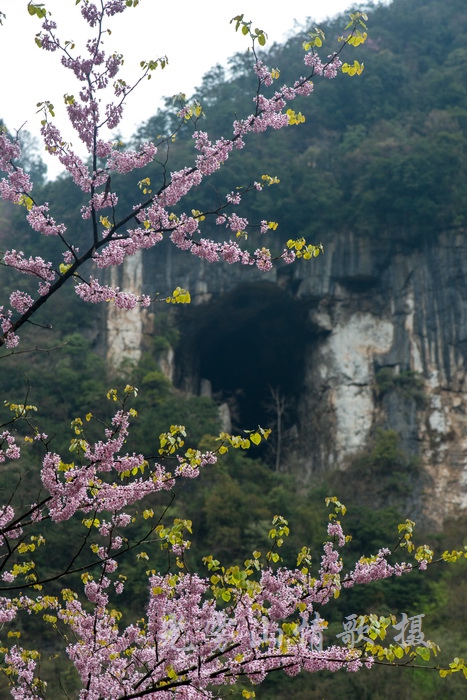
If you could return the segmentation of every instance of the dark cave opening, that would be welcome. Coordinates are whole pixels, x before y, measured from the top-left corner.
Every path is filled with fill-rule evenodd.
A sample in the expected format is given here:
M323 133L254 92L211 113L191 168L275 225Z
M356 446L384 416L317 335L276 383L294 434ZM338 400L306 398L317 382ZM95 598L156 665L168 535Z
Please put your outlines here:
M176 356L177 385L199 394L203 380L209 380L213 396L219 403L226 402L229 406L234 430L255 429L258 425L269 428L277 419L274 397L280 396L286 407L283 428L289 428L296 423L296 406L303 382L305 353L313 332L307 319L308 311L305 303L292 297L282 289L271 283L243 284L217 301L208 303L183 311L180 327L181 335Z

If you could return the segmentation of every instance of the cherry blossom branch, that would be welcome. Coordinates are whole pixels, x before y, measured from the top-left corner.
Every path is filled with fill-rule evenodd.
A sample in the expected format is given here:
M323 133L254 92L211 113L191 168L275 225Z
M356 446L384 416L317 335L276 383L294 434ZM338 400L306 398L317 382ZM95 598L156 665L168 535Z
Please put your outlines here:
M278 71L269 72L255 54L255 70L258 80L254 114L234 123L234 135L229 139L221 138L213 144L204 132L194 132L195 146L200 153L195 166L172 174L155 195L135 207L132 213L107 228L99 239L97 211L105 206L115 207L118 196L110 191L110 171L127 173L150 162L157 151L155 144L143 144L139 152L119 152L112 144L98 139L99 129L106 125L114 129L121 117L122 100L104 121L99 121L99 110L95 90L106 89L110 78L115 77L121 65L121 57L114 55L105 60L105 53L100 49L103 33L102 23L104 16L109 17L126 9L125 2L101 2L100 12L93 3L85 3L80 10L91 28L97 26L97 37L86 46L91 58L72 58L70 41L62 46L55 34L55 23L45 17L42 33L38 35L37 42L41 48L54 51L60 48L64 55L62 61L86 86L80 95L81 107L73 96L66 97L69 118L92 155L93 170L91 175L81 159L63 145L60 133L47 119L54 114L52 104L43 102L45 115L42 131L48 151L57 154L79 187L91 195L90 204L82 215L91 217L92 243L87 252L79 257L64 235L66 229L63 224L56 224L48 214L48 205L37 206L30 197L31 185L27 176L11 166L12 158L19 155L19 144L10 144L3 139L0 165L10 177L2 182L2 196L29 207L28 219L34 228L44 234L59 236L67 249L58 279L50 264L39 258L27 260L14 250L4 254L4 263L40 279L39 291L41 296L34 301L29 296L13 300L22 315L13 322L11 311L3 312L1 343L13 348L20 342L15 332L86 262L92 260L102 267L121 264L126 256L158 243L167 231L176 246L212 262L222 260L256 266L267 272L277 258L291 263L297 256L295 242L279 256L273 258L268 248L258 248L253 254L241 249L235 241L218 243L202 238L195 240L193 235L198 232L200 219L185 214L173 220L166 209L172 207L203 179L217 170L227 160L232 148L244 148L244 138L247 133L282 127L304 120L291 110L283 114L286 103L299 95L309 95L313 89L311 79L315 74L334 78L341 64L338 56L347 44L352 43L358 20L352 22L352 30L339 49L323 64L312 49L305 57L305 63L313 69L307 78L300 78L292 88L284 87L268 99L262 96L260 88L270 86L278 76ZM131 308L137 303L149 304L147 299L111 292L93 279L87 286L77 285L76 292L88 301L108 300L110 294L115 303ZM233 214L227 217L218 216L216 223L226 226L238 235L250 224L247 220ZM121 236L115 236L133 217L145 224ZM160 59L154 62L143 62L143 75L138 82L165 61ZM188 105L179 112L181 119L192 118L193 111ZM115 93L129 93L126 84L117 81L114 87ZM306 256L312 257L320 253L320 247L308 246ZM107 167L98 168L97 158L107 159ZM97 251L103 246L106 254L98 256ZM260 35L250 33L254 42ZM103 193L97 191L101 187L105 188Z

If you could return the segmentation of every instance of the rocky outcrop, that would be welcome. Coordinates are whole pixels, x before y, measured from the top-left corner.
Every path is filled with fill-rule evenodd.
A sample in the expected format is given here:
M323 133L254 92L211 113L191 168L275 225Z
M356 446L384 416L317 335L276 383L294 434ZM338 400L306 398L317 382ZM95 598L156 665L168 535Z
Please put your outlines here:
M362 450L377 425L398 431L405 452L419 456L424 473L422 500L424 513L433 523L440 523L447 514L454 514L467 507L467 391L465 364L467 325L466 310L467 288L467 242L463 233L445 234L412 249L386 238L379 242L345 236L338 237L327 245L324 266L315 265L312 274L301 280L298 295L315 302L310 314L313 322L329 334L315 346L309 360L300 411L302 432L306 423L306 416L320 414L320 431L326 438L315 448L310 444L310 457L305 459L303 466L311 471L332 465L345 466L352 454ZM391 368L396 375L409 371L418 372L423 381L425 401L418 405L408 391L405 396L395 388L380 402L377 395L377 375L382 368Z
M294 314L301 314L296 337L301 351L293 358L300 375L280 375L283 386L294 386L294 428L300 447L290 454L290 462L306 476L332 468L346 469L350 461L369 446L377 428L397 430L405 453L418 457L424 475L421 498L423 512L432 523L440 524L446 516L467 509L467 387L465 362L467 350L467 242L464 232L451 232L411 246L387 236L370 239L345 233L324 239L325 255L313 261L284 267L265 275L255 269L224 265L211 265L165 246L150 252L144 260L141 290L152 294L170 291L177 285L189 288L198 310L198 330L185 338L192 361L184 354L184 368L174 370L179 382L199 393L202 379L211 380L216 395L216 380L200 359L201 336L209 331L219 342L223 324L211 318L216 327L209 330L210 309L229 297L229 309L235 308L235 295L248 284L264 290L257 318L269 315L279 323L293 323ZM391 370L396 378L412 371L419 374L425 399L420 401L396 384L382 395L378 388L378 374L382 369ZM121 358L129 347L132 359L137 357L136 339L144 322L135 320L130 341L126 316L127 335L110 351ZM251 309L248 324L236 331L249 338L257 332ZM262 337L255 346L281 343L280 338ZM277 304L279 291L290 305ZM268 306L268 289L277 294ZM257 352L259 359L263 350L249 350L248 356ZM251 358L245 356L237 359L247 364ZM282 373L283 360L277 366L277 372ZM238 385L238 392L245 394L246 388Z
M106 316L106 355L110 366L124 370L126 365L130 366L135 364L139 361L143 344L143 329L147 319L147 312L138 306L131 310L121 310L109 303ZM110 283L112 287L140 295L143 283L143 264L142 251L138 251L135 255L126 259L125 264L118 268L111 268L110 275Z

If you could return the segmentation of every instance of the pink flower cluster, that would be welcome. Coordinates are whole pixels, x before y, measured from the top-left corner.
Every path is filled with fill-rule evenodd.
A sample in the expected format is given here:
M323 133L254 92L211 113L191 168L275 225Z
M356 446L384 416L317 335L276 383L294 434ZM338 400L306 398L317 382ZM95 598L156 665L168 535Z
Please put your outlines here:
M12 140L7 134L0 130L0 170L7 174L7 178L0 179L0 197L5 200L19 204L23 196L28 194L32 189L32 183L28 174L21 168L19 168L12 162L21 156L21 149L18 140Z
M8 349L12 349L18 345L19 341L19 337L12 331L13 325L11 320L13 315L11 310L4 311L4 307L0 305L0 326L3 332L4 336L4 340L5 344Z
M214 463L218 460L212 451L199 455L199 465L195 469L184 459L180 459L175 475L168 473L164 466L156 463L150 467L142 454L120 454L129 434L130 413L120 410L113 416L111 428L106 429L106 439L92 444L86 443L82 445L85 463L72 464L64 473L62 467L62 460L58 454L48 452L44 457L41 475L43 485L50 494L48 508L52 519L56 522L68 520L79 510L100 512L105 511L119 513L127 506L141 500L148 494L172 488L175 479L180 477L191 478L198 476L200 468ZM134 471L147 472L147 476L122 481L122 476L127 477ZM122 524L125 520L123 513L113 522ZM101 474L112 474L112 481L102 479ZM105 524L106 532L110 531L109 526Z
M147 143L142 145L138 152L129 150L125 151L112 150L108 155L107 166L109 170L114 170L122 174L129 173L135 169L144 167L150 163L155 157L157 150L156 146L152 143Z
M134 308L139 304L145 307L149 306L151 302L151 298L146 295L138 295L128 292L121 292L118 287L114 288L105 285L101 285L97 280L91 277L88 283L81 283L76 285L75 290L79 297L88 302L94 303L109 302L113 302L117 308L122 309L130 310Z
M232 589L233 598L228 609L218 609L213 600L206 599L210 583L196 575L152 574L149 581L150 592L146 623L140 625L129 625L120 632L114 614L107 609L109 577L88 582L85 589L88 599L95 604L95 614L86 613L77 601L68 602L66 608L60 615L65 623L71 627L78 640L67 649L83 680L87 682L91 697L98 697L104 680L110 696L117 698L134 687L146 695L170 688L170 678L176 679L183 676L183 683L176 693L179 698L213 698L208 686L229 683L244 675L254 683L260 683L271 670L282 668L291 676L304 669L309 672L347 670L354 673L364 665L370 668L374 659L362 655L358 650L335 646L320 651L313 648L315 631L312 626L301 625L301 632L286 641L279 622L294 615L300 605L302 621L313 612L313 601L322 604L323 600L318 591L328 589L327 579L335 564L331 542L328 547L318 582L299 571L264 569L257 585L246 594L240 590ZM92 656L85 652L97 637L100 641ZM331 534L340 538L342 531L339 524L333 523ZM113 525L105 524L103 534L110 535ZM186 687L191 691L185 696Z
M374 557L364 558L357 562L353 571L348 574L343 582L344 587L349 588L355 585L383 579L394 575L399 576L412 570L412 565L404 563L392 565L388 564L387 557L391 554L390 550L384 548L379 550L378 554Z
M213 583L195 574L149 573L149 600L144 619L124 626L111 601L110 593L121 594L124 589L124 578L120 577L115 552L122 550L125 540L119 531L130 524L132 516L124 510L160 489L172 488L175 478L196 478L203 466L217 462L215 453L190 452L189 458L178 457L178 466L172 475L160 464L148 465L142 455L121 453L129 434L130 413L121 409L116 412L103 440L82 445L82 459L75 464L65 466L58 455L49 452L43 460L42 479L49 496L46 507L55 522L71 518L78 511L103 515L97 529L104 542L93 549L102 572L98 577L88 574L83 578L86 606L73 594L62 605L56 598L38 599L56 610L58 617L72 631L66 651L83 681L82 697L95 700L104 696L113 700L134 694L163 697L168 692L181 699L214 698L213 686L230 684L243 677L258 684L272 671L281 669L292 676L303 670L310 672L347 670L355 673L364 665L370 668L374 660L356 649L333 645L323 649L318 647L320 627L308 623L317 609L328 603L341 588L342 561L332 542L325 542L319 572L315 578L307 569L273 568L266 564L246 587L226 584L229 597L228 606L218 606L209 591ZM365 583L410 570L406 565L390 567L386 562L390 550L380 550L377 556L358 563L353 572L342 579L343 586ZM8 653L8 662L17 672L15 692L26 700L33 700L34 696L22 693L22 678L32 679L35 664L27 664L28 657L22 652L22 667L13 648ZM21 595L16 601L1 598L0 624L11 622L20 608L30 613L36 602ZM0 531L9 538L20 536L20 526L10 505L0 510ZM339 520L328 524L328 534L343 548L346 539ZM172 543L172 552L181 558L189 542L182 540ZM285 633L282 622L297 619L295 630ZM124 476L136 468L148 471L143 477ZM12 584L16 574L5 570L2 581Z
M33 683L34 679L34 674L36 667L36 662L33 658L28 656L24 649L15 645L9 651L5 656L5 662L7 666L15 669L16 681L16 687L13 688L12 695L15 700L40 700L40 696L34 689Z
M254 70L260 82L266 86L270 86L273 82L273 78L271 72L267 68L262 61L257 61L254 66Z
M31 256L27 259L22 251L11 250L5 252L3 259L3 263L22 273L31 275L37 277L42 280L38 286L38 290L41 295L47 294L50 288L50 284L55 278L55 273L52 269L52 263L44 261L42 257L38 256L34 258ZM13 302L25 308L21 313L28 311L25 307L31 297L25 293L19 291L13 294ZM0 307L0 318L7 319L11 318L11 312L6 318L3 312L3 307ZM10 326L6 329L2 321L2 330L6 333Z
M241 198L241 194L238 192L231 192L230 194L226 195L227 202L233 205L237 205L240 204Z
M16 140L13 140L5 133L0 128L0 170L7 174L7 178L2 178L0 182L0 197L6 200L17 204L21 202L23 196L28 194L32 189L32 184L29 175L23 171L23 169L16 166L13 161L19 158L21 153L20 143Z
M343 532L342 527L339 521L333 521L328 524L327 532L330 537L338 538L337 539L339 547L344 547L346 543L345 537Z
M256 261L256 267L264 272L267 272L271 270L273 266L271 258L271 254L269 250L265 248L261 249L257 249L254 254Z
M328 56L328 61L324 65L317 53L311 52L304 57L305 65L312 67L314 72L318 75L331 79L335 78L342 64L338 56L334 53Z
M64 235L66 231L66 227L63 223L57 225L54 219L48 215L49 205L47 202L40 206L33 205L26 218L33 229L34 230L47 236L52 235Z
M7 173L14 171L12 161L19 158L21 153L21 149L18 141L14 141L4 132L0 130L0 170Z
M81 212L82 218L86 220L91 217L92 212L96 212L103 209L107 207L115 207L118 202L118 196L114 193L107 193L95 193L90 201L89 205L82 207Z
M21 455L20 452L20 447L16 443L16 439L7 429L0 434L0 463L2 463L7 459L19 459ZM0 520L0 527L2 527L1 522L1 517ZM6 442L6 449L4 446Z
M17 168L8 173L8 179L3 178L0 182L0 195L4 200L12 202L16 204L20 203L23 196L32 190L32 184L29 175L22 170L22 168Z
M11 249L4 254L4 263L9 266L14 268L20 272L38 277L44 280L53 281L55 274L51 268L52 266L50 262L46 262L39 256L33 257L31 256L27 259L22 251L16 251L15 249Z
M128 232L129 237L124 239L111 240L100 254L95 254L93 259L98 268L103 268L122 264L125 258L129 256L135 255L138 250L153 247L164 238L161 233L157 233L138 228ZM144 297L145 301L142 306L148 305L146 302L149 297ZM105 301L111 300L106 297ZM112 291L119 292L116 289Z
M6 545L6 541L5 538L11 539L15 539L21 536L23 532L22 528L15 519L15 512L11 505L10 505L0 507L0 547Z
M347 670L354 673L364 665L371 666L373 658L363 656L360 651L335 645L321 651L313 648L315 632L311 626L303 625L301 633L286 640L280 626L280 621L293 615L306 598L309 590L308 579L295 571L265 569L257 585L248 594L232 589L233 598L228 608L218 609L214 600L207 598L209 582L195 574L151 574L149 581L150 594L146 620L139 624L131 624L120 631L118 620L108 606L110 579L107 575L98 580L90 580L84 585L87 598L94 606L94 613L86 612L77 600L69 601L59 615L65 624L70 626L76 640L69 645L68 652L88 690L90 699L102 696L104 684L108 698L120 698L134 689L148 697L170 691L172 683L177 698L214 698L208 686L229 684L244 675L254 683L260 683L270 671L282 668L291 676L305 669L309 672ZM300 614L304 621L314 607L307 602L308 612ZM177 678L183 678L183 683L178 687Z

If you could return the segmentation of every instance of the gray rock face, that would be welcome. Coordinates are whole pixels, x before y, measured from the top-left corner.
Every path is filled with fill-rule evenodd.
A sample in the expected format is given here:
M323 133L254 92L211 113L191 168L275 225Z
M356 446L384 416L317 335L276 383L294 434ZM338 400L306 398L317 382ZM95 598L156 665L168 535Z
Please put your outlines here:
M424 474L422 490L418 496L424 516L434 524L467 508L467 388L465 363L467 351L467 241L464 232L451 232L411 248L403 240L393 241L386 235L370 239L343 233L323 241L326 253L315 260L282 267L266 275L253 268L205 263L164 244L145 254L140 274L132 270L132 280L142 279L142 291L150 294L171 292L178 285L189 289L206 331L211 308L225 297L235 304L235 297L247 284L263 288L263 317L271 312L273 320L278 297L267 303L268 289L290 301L285 322L298 312L303 333L300 344L298 388L294 388L293 432L298 436L289 454L290 465L306 477L330 468L346 469L351 459L369 447L378 427L399 432L400 446L408 455L417 456ZM188 343L188 352L198 359L188 362L185 351L184 369L174 370L179 382L199 393L201 378L210 379L216 397L216 383L200 359L200 333L193 330ZM409 371L419 374L425 399L419 402L400 382ZM383 395L378 391L377 374L386 367L402 379ZM253 336L258 324L253 323L238 331ZM264 345L273 342L269 336L258 340ZM145 325L134 320L131 327L138 329ZM281 359L278 372L287 360Z
M333 464L344 466L351 452L360 450L377 424L396 430L401 437L403 449L410 454L418 454L426 477L421 498L425 515L435 523L467 507L467 445L465 352L467 276L467 244L464 233L445 234L415 250L405 249L385 238L380 242L341 236L326 248L326 267L316 265L312 273L300 282L299 295L317 300L312 319L331 333L316 349L306 375L306 387L302 400L302 416L310 412L310 397L321 396L311 411L325 410L334 423L333 436L326 443L309 463L312 469ZM376 372L383 367L390 367L398 374L412 369L423 377L426 400L418 409L413 398L391 392L378 407L374 390Z
M110 304L107 311L106 320L106 331L107 359L111 366L122 368L125 363L136 364L140 359L143 340L143 331L146 314L138 306L131 310L119 310L114 304ZM142 252L138 251L133 257L127 259L124 266L120 268L112 268L110 282L113 288L119 287L126 292L140 294L143 280L143 267Z

